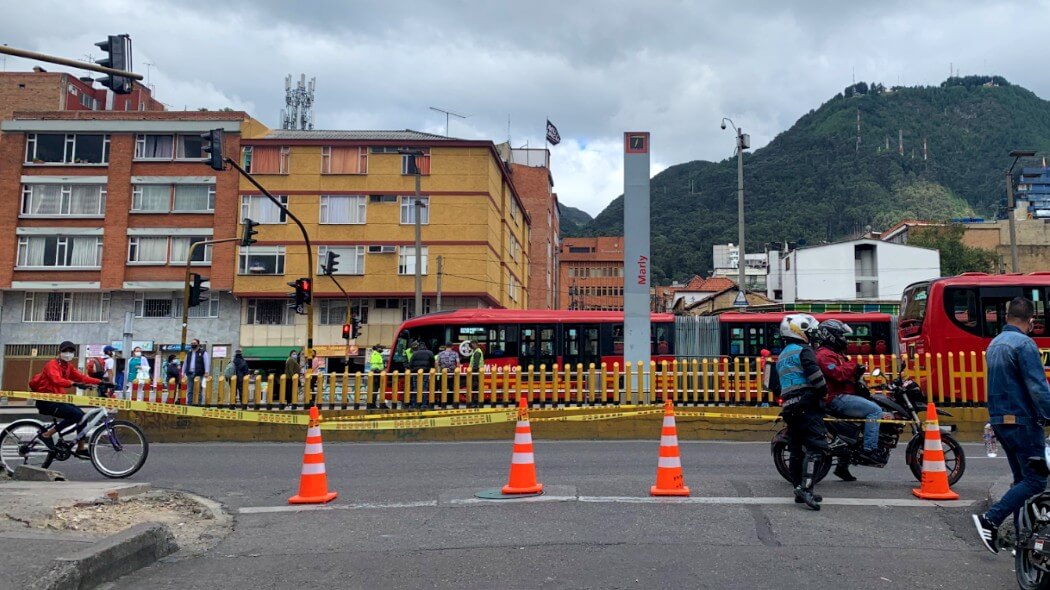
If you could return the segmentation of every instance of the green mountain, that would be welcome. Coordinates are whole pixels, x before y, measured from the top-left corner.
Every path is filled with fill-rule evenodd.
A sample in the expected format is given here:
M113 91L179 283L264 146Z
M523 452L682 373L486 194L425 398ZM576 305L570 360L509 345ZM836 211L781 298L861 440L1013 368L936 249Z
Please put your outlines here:
M997 76L952 77L937 87L894 87L859 82L804 116L762 148L745 154L745 211L748 252L761 252L765 243L804 240L811 244L840 239L863 231L869 226L876 231L904 218L939 219L973 215L994 216L1005 195L1004 170L1010 165L1009 150L1024 148L1050 152L1050 102ZM712 244L737 241L736 161L734 157L720 162L694 161L673 166L652 178L651 228L654 281L682 280L711 268ZM623 204L621 195L581 231L586 235L622 235ZM903 155L898 146L899 132L903 140Z
M583 235L583 229L594 220L592 217L584 211L561 203L558 204L559 209L560 229L561 235L569 237Z

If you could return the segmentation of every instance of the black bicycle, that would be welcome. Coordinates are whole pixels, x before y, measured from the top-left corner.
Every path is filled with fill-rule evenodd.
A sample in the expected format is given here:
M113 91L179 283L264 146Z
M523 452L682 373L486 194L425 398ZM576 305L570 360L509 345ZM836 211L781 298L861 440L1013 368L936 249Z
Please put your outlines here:
M55 460L64 461L74 456L77 443L75 436L78 427L83 427L88 443L88 457L97 471L107 478L126 478L137 472L144 464L148 456L149 443L141 428L129 421L114 419L117 411L99 407L87 411L80 423L64 429L49 448L41 438L42 433L56 426L59 420L53 416L50 425L34 419L20 419L9 424L0 434L0 461L10 474L20 465L48 468ZM99 389L101 394L112 385L102 384L98 386L76 385L84 389Z

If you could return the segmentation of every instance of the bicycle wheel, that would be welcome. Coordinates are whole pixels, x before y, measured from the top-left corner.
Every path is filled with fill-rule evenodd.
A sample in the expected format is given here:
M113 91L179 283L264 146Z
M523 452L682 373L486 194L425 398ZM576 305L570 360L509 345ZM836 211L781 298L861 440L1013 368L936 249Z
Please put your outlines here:
M53 460L53 455L36 436L46 430L45 426L34 420L24 419L11 422L0 434L0 461L7 472L13 473L17 466L22 465L44 468L49 467Z
M140 428L131 422L120 420L109 422L109 427L100 427L93 432L89 441L89 451L92 464L104 476L110 478L126 478L137 472L146 461L149 448L148 441Z

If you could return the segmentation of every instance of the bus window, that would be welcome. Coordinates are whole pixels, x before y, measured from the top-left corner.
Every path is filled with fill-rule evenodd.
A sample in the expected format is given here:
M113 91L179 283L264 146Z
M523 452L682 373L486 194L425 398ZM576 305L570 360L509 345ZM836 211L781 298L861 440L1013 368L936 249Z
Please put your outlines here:
M778 323L767 324L768 341L769 345L768 349L772 355L777 356L782 352L784 346Z
M611 354L617 356L622 356L624 353L624 328L623 324L613 324L611 334L612 349Z
M918 335L921 331L926 312L926 306L929 287L928 282L907 289L903 294L899 319L899 326L902 336L908 337Z
M730 335L729 340L729 355L738 356L744 354L744 332L745 328L742 326L731 326L729 331Z
M663 356L674 354L673 339L671 331L672 324L660 323L658 324L652 324L651 339L651 354Z
M950 320L956 325L966 331L975 335L981 335L978 319L979 315L977 301L977 290L972 288L946 287L944 296L946 312ZM992 325L996 323L994 308L992 314Z
M1042 287L1025 287L1022 295L1033 302L1035 311L1033 329L1030 335L1033 337L1045 337L1048 333L1046 325L1046 289Z

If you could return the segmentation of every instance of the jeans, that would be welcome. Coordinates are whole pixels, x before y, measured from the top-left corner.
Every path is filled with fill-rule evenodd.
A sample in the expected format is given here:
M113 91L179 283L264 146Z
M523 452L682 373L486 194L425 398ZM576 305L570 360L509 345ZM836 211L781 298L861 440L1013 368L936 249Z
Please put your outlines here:
M80 423L85 414L79 407L69 404L56 402L36 401L35 404L37 409L41 414L53 416L60 419L57 426L57 430L59 434L67 428L75 424L78 426L77 431L77 440L83 437L82 425Z
M406 407L414 407L419 403L425 408L429 406L429 374L425 373L422 376L422 387L417 389L417 382L419 379L416 374L411 375L410 389L411 393L409 399L406 399Z
M986 511L986 517L998 527L1011 513L1016 514L1027 499L1046 490L1047 478L1036 473L1026 464L1029 457L1044 457L1045 447L1043 426L993 425L993 429L998 440L1007 457L1013 476L1014 484L999 501Z
M186 375L187 385L187 404L191 405L196 403L198 405L205 405L206 388L204 386L204 381L203 376L198 376ZM200 382L199 400L195 400L195 377L199 378Z
M848 395L836 395L827 406L833 411L844 416L868 419L864 426L864 435L863 450L872 451L878 448L879 424L876 420L880 419L882 415L882 410L875 402L860 396Z

